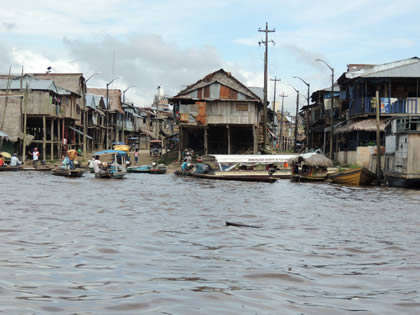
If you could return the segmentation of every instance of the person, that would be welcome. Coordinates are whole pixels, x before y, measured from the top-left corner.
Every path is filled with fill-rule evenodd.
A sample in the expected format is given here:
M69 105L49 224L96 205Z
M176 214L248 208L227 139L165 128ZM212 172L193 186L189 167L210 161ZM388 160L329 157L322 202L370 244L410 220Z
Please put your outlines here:
M60 166L58 167L66 169L70 168L70 160L68 156L64 156L63 154L62 159L62 161Z
M37 148L35 147L32 152L31 154L31 152L28 154L32 155L33 163L34 168L37 169L38 167L38 162L40 154Z
M2 155L0 153L0 167L4 167L5 165L4 160Z
M67 150L67 155L69 159L69 163L70 169L75 169L75 161L77 160L78 152L75 150L69 150L68 152Z
M210 167L206 164L202 162L202 158L200 157L198 158L197 159L197 164L195 165L195 169L194 173L197 174L206 174L210 171Z
M135 164L136 165L137 165L139 157L139 151L137 148L134 154Z
M15 152L12 156L10 164L10 166L20 166L22 163L17 157Z
M99 173L102 167L102 163L99 158L99 155L97 155L96 154L95 159L93 163L94 172L95 174Z

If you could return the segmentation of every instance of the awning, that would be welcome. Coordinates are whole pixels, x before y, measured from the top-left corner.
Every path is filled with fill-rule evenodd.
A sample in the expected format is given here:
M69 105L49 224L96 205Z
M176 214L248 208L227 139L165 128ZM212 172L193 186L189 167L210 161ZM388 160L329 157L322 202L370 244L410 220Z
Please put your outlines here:
M79 134L83 135L84 133L81 131L77 129L70 126L69 127L69 128ZM87 135L86 134L86 138L87 138L91 140L93 140L93 138L91 136Z
M0 137L8 138L7 137L9 136L7 134L2 131L0 131Z

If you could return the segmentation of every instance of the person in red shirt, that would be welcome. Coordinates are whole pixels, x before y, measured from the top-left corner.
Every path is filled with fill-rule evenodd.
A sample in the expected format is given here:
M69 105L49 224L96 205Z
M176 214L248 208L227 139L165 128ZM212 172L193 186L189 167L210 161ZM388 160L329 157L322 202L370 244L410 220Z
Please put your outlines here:
M0 153L0 167L4 167L5 166L3 158L3 157Z

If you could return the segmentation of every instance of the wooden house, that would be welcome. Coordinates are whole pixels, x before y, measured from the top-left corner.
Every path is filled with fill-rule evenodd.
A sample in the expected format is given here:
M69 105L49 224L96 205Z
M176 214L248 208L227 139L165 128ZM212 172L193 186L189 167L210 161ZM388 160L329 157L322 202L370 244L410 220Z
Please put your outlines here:
M341 89L342 111L345 115L343 122L335 128L335 135L336 143L335 148L337 160L342 163L349 164L367 165L371 154L376 148L376 124L375 119L377 102L379 103L380 119L382 120L394 117L403 117L407 115L420 114L420 93L419 89L420 73L420 59L416 57L379 65L353 64L348 65L347 71L338 80ZM381 141L379 145L383 145L384 126L382 122L381 127Z
M88 88L86 93L91 94L100 95L104 98L105 106L105 148L110 150L113 142L119 142L123 141L122 130L122 122L124 115L124 111L122 107L122 102L121 98L122 94L120 89L93 88Z
M20 139L19 148L15 148L17 152L21 153L23 160L25 160L27 148L31 150L35 146L39 147L42 159L52 159L61 157L62 149L78 145L75 136L75 121L79 120L80 116L77 112L76 105L80 95L57 85L53 80L47 79L41 79L31 75L26 74L22 76L14 76L7 79L1 79L0 85L2 90L12 93L19 94L21 98L19 102L15 104L15 112L22 118L12 117L4 117L8 120L19 126L19 131L15 129L13 140L18 141ZM6 107L13 105L9 102Z
M203 154L228 154L249 152L254 153L258 152L259 136L259 128L262 117L262 99L229 73L221 69L207 75L202 79L184 89L168 100L173 104L174 112L179 128L179 147L181 153L185 148L190 148L197 152Z

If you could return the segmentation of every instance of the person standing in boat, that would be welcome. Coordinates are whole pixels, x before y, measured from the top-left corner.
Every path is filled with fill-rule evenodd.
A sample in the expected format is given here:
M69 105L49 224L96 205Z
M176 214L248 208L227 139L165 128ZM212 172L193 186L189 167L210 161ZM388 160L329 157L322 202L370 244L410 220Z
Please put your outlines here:
M0 167L4 167L5 165L4 160L2 155L0 153Z

